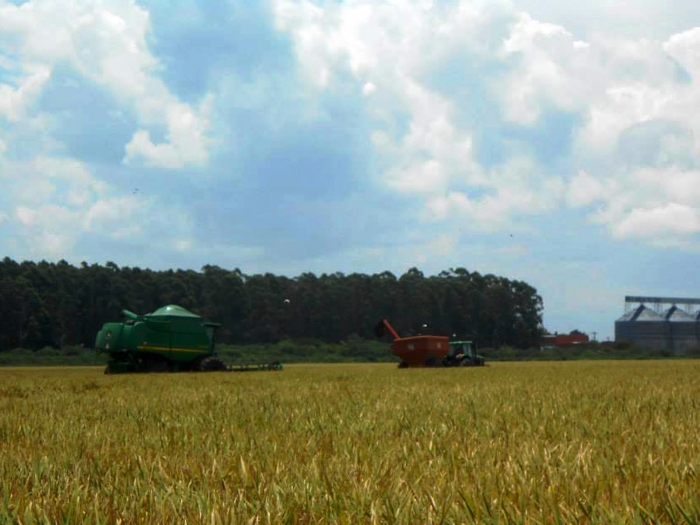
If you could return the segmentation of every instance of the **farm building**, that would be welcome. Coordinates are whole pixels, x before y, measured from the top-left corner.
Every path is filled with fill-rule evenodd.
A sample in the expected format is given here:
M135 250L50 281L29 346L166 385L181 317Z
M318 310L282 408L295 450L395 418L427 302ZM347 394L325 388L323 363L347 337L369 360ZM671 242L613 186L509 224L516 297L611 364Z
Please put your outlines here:
M638 296L626 296L625 301L625 314L615 322L615 341L630 341L641 347L670 351L676 355L684 355L690 350L700 348L700 299Z
M581 344L585 344L589 342L589 337L584 334L573 334L569 335L559 334L550 335L542 335L540 342L542 348L563 348L570 347Z

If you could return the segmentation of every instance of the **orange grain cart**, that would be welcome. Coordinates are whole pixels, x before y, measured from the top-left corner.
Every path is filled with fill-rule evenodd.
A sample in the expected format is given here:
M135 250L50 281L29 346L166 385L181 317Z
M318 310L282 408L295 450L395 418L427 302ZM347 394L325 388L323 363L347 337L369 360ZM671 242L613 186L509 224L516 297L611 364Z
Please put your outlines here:
M416 367L433 366L433 363L443 360L447 355L449 348L449 337L441 336L424 335L426 336L416 336L396 339L391 346L392 351L409 367Z

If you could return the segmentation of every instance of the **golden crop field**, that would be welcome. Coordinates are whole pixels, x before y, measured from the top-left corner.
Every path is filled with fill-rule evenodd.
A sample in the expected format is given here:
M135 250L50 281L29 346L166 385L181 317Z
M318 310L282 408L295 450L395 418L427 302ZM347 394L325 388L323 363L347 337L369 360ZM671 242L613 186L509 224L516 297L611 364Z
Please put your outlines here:
M700 360L529 363L492 363L486 368L402 370L387 364L287 366L283 372L203 373L103 376L100 369L0 369L0 523L208 524L281 523L315 524L544 523L700 523Z

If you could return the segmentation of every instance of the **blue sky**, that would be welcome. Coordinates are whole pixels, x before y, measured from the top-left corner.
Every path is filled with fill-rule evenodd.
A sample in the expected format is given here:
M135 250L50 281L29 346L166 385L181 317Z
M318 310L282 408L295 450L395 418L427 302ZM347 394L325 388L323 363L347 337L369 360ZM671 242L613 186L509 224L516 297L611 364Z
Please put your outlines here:
M414 266L431 275L455 266L527 281L544 296L546 328L556 331L582 330L611 338L626 294L698 296L697 264L700 226L700 7L682 1L593 2L565 5L551 0L493 1L310 1L272 0L268 2L31 0L24 2L0 2L0 250L14 259L104 263L155 268L200 268L206 264L293 276L305 272L403 272Z

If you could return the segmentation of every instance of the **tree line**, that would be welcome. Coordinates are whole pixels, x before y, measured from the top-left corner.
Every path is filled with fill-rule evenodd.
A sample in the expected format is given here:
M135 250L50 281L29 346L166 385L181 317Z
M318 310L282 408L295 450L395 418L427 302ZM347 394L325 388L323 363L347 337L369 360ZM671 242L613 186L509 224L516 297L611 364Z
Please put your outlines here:
M484 275L461 268L450 269L428 277L415 267L399 276L386 272L369 275L360 273L302 274L295 277L278 276L270 273L247 275L237 269L230 270L211 265L204 266L201 270L173 270L157 271L135 267L120 267L113 263L72 265L63 260L56 263L26 261L19 263L7 257L0 262L0 351L18 348L32 349L81 345L90 348L102 323L120 320L123 308L143 315L167 304L177 304L222 325L217 336L219 342L230 344L250 344L273 343L285 340L314 340L335 343L353 336L368 339L374 337L373 328L381 318L387 318L402 336L426 333L472 338L481 346L527 348L538 346L542 325L542 300L533 287L524 282L488 274Z

